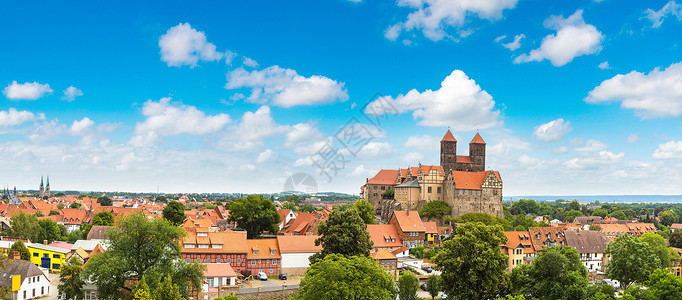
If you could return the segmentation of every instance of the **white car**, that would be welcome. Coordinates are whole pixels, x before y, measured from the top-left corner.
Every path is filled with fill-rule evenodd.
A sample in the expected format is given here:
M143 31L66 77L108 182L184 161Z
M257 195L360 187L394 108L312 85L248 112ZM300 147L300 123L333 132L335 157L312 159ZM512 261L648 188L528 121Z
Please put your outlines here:
M258 272L258 277L257 275L258 279L259 279L263 281L267 281L268 279L267 275L263 272Z

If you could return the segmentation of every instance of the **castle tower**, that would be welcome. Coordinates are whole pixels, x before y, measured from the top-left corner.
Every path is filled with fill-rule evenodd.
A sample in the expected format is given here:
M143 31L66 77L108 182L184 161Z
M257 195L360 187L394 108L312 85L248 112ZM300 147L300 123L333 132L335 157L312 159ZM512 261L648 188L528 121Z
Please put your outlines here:
M475 136L472 140L469 145L469 155L472 159L473 165L472 171L476 172L485 171L485 166L486 144L485 142L477 132Z
M41 197L41 199L44 195L44 186L43 177L41 174L41 180L39 190L39 197Z
M449 129L444 136L441 141L440 160L440 165L443 170L446 174L451 170L455 170L456 158L456 145L457 141L450 131Z
M45 195L43 196L50 197L50 190L49 175L47 177L45 192Z

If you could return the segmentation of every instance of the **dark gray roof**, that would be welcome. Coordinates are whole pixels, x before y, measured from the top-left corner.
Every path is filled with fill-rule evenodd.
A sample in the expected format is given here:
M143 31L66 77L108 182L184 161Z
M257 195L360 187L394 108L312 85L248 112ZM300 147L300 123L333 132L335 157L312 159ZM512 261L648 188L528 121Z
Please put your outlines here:
M45 275L36 265L29 261L23 260L11 260L5 259L4 262L5 269L0 268L0 287L11 287L12 283L12 275L20 275L22 282L25 278L34 276Z
M401 187L420 187L417 179L413 179L406 181L403 183L395 186L396 188Z
M94 225L89 232L87 238L89 240L93 239L108 240L108 237L105 232L114 226L106 226Z
M609 239L604 232L600 231L573 230L565 231L565 237L567 246L576 248L579 253L604 253L607 246L609 242Z

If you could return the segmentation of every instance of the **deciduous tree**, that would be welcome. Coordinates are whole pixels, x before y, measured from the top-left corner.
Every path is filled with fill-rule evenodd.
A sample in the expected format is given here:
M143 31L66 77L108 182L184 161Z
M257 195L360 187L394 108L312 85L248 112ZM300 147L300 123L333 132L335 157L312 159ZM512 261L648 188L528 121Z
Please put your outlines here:
M429 294L432 298L433 299L438 295L441 290L441 277L438 275L431 275L427 280L426 285L426 289Z
M83 263L81 259L76 255L72 255L67 262L62 267L60 274L60 283L58 286L59 294L65 295L65 299L69 299L82 300L84 297L83 289L84 281L80 275Z
M661 263L661 267L666 268L671 266L673 261L679 261L680 257L678 253L674 249L667 247L667 243L665 239L661 236L653 232L649 232L639 237L639 240L647 243L659 259Z
M675 230L671 235L669 239L669 243L671 247L680 248L682 248L682 230Z
M649 280L647 283L652 295L657 299L664 300L682 299L682 278L676 276L666 269L657 269L649 276Z
M299 293L295 299L304 300L337 299L376 300L395 300L396 290L392 276L370 258L363 256L354 256L348 257L338 254L329 254L312 265L307 271L299 286Z
M432 201L426 204L419 212L420 216L421 216L429 220L434 219L438 220L442 220L444 216L449 216L451 213L451 209L449 205L443 201L439 201L435 200L437 201Z
M177 201L172 201L167 204L164 208L162 212L163 218L169 221L175 225L178 226L183 224L186 218L185 211L185 206L181 203Z
M247 238L251 239L260 237L264 231L268 231L273 234L278 233L278 225L280 222L280 217L273 203L269 199L265 198L261 195L249 195L245 198L240 198L227 205L230 212L228 222L236 222L237 227L247 231Z
M447 295L463 299L483 299L488 296L494 295L506 288L508 284L508 278L506 272L508 257L499 250L500 245L508 241L500 226L495 225L489 226L479 222L472 222L456 227L453 238L444 242L444 247L436 256L433 261L442 272L443 283L442 288Z
M374 218L375 214L375 210L373 206L367 201L364 199L362 199L357 201L353 204L353 208L357 211L359 216L361 217L365 224L373 224L375 223Z
M627 288L632 282L645 282L653 271L661 266L660 260L648 244L628 234L622 234L617 237L607 246L606 253L612 257L606 268L608 277L619 281L622 288Z
M400 276L398 284L398 294L400 300L417 300L418 281L417 277L410 272L406 272Z
M677 213L676 213L672 210L667 210L658 214L661 224L666 225L664 226L669 226L678 221L679 217Z
M13 215L10 221L11 227L9 231L9 236L16 238L28 239L32 241L37 241L38 234L40 229L36 215L29 214L22 211Z
M30 260L30 253L24 243L20 240L18 240L13 243L9 250L10 253L14 251L18 251L20 255L20 259L25 260Z
M57 223L51 219L42 219L38 221L39 229L38 233L36 237L37 238L36 242L48 241L48 243L52 243L53 241L58 240L62 238L61 233L59 227Z
M112 199L107 196L101 196L97 198L97 202L102 206L112 206L113 204L113 203Z
M369 256L369 252L373 244L362 220L355 209L350 209L343 211L333 211L330 215L328 220L319 224L318 229L319 238L314 242L316 246L322 245L322 251L311 256L309 261L312 263L330 254L338 254L346 256Z
M580 255L575 248L571 247L557 248L559 247L548 247L539 252L533 263L533 264L515 268L512 275L513 289L516 293L526 294L530 294L541 299L556 299L577 300L584 299L587 285L587 272L580 259Z

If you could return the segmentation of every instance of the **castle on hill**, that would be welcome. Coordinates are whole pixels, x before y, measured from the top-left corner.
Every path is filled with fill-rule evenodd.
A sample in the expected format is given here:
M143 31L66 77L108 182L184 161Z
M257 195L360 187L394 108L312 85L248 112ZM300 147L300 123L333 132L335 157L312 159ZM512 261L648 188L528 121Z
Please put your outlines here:
M502 181L499 171L485 170L486 144L478 132L469 144L469 156L457 155L457 141L449 129L440 142L440 165L424 165L420 164L416 167L401 168L393 170L382 169L372 178L367 178L365 183L361 188L361 196L373 205L383 220L388 220L394 210L419 210L431 201L444 201L449 205L452 211L451 217L455 217L472 212L485 213L499 217L504 217L502 202ZM384 193L388 190L394 190L394 198L383 198Z

